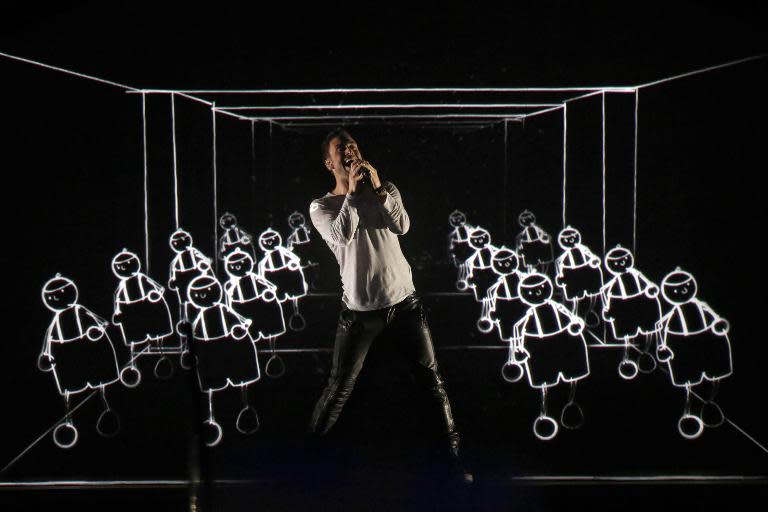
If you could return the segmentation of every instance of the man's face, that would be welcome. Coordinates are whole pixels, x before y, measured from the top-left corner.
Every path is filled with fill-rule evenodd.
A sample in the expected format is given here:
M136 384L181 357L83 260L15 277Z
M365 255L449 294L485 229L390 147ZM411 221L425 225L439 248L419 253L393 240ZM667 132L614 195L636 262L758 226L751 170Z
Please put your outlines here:
M347 177L350 171L352 162L356 160L361 160L362 157L356 142L350 137L342 136L338 136L331 139L328 149L328 158L326 161L326 167L336 175Z

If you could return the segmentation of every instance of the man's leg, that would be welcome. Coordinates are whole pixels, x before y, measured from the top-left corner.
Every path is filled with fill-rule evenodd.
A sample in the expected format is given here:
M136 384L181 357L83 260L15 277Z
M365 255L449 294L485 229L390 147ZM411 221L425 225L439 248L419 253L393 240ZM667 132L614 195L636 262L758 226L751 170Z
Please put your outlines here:
M309 427L310 433L320 436L325 435L335 423L351 393L364 361L372 342L385 326L385 320L379 311L363 312L352 311L343 306L338 321L335 341L331 373L327 384L315 406Z
M444 437L450 455L453 461L455 474L466 483L472 483L473 477L462 465L459 456L460 435L456 429L449 400L443 384L443 380L439 372L432 339L423 304L418 296L411 295L396 306L391 318L399 346L404 356L411 362L417 384L429 394L433 416L439 425L441 435Z

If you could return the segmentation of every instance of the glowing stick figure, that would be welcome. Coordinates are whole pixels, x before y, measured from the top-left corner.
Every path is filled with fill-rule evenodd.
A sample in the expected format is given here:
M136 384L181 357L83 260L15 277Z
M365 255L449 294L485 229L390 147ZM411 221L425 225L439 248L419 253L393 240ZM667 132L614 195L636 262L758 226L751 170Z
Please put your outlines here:
M481 303L481 316L477 323L478 329L485 333L492 331L493 326L490 320L491 298L489 291L496 281L498 276L493 267L493 257L498 248L492 245L490 233L481 227L477 227L470 233L469 244L474 251L473 255L467 260L467 279L468 287L472 289L476 301Z
M211 259L194 247L191 235L182 229L178 229L170 236L170 246L176 254L171 263L170 276L168 284L169 288L176 291L179 305L179 321L177 325L177 331L182 339L182 344L186 347L187 337L184 333L188 330L182 326L197 313L188 309L195 307L189 302L188 291L189 283L197 277L207 275L212 276ZM182 366L186 368L190 367L187 361L188 352L184 349L181 360Z
M285 371L285 366L281 358L275 351L276 339L286 331L282 305L277 299L276 294L277 290L276 286L257 274L253 272L254 261L248 254L238 249L226 256L225 269L230 278L224 286L228 306L237 313L243 317L251 320L250 331L252 338L256 341L263 339L268 340L270 346L271 356L267 362L265 372L268 376L277 378L283 375Z
M624 341L624 354L618 368L621 377L628 380L635 378L639 369L646 374L656 368L655 360L649 352L652 338L658 331L658 322L661 316L661 311L658 296L659 288L634 267L634 260L630 251L618 245L605 255L605 266L613 277L603 288L603 319L610 324L614 338ZM629 350L633 340L641 334L645 336L645 341L638 364L629 358Z
M204 423L208 430L207 446L215 446L221 441L223 433L220 424L216 422L213 410L213 393L231 387L241 388L241 397L243 405L236 420L236 427L242 434L250 434L259 429L259 421L257 411L248 403L246 387L260 379L258 356L254 341L249 332L251 320L244 318L222 302L222 288L214 276L203 275L194 279L188 286L189 297L197 312L191 326L192 341L196 356L196 369L201 390L208 395L209 417Z
M523 259L523 263L530 272L538 268L543 272L546 272L548 265L553 259L552 246L550 236L536 224L536 220L534 214L526 209L519 214L518 221L523 230L516 237L518 255Z
M448 248L448 254L454 266L458 267L459 272L456 284L457 289L462 291L466 290L468 286L467 280L468 269L466 263L469 258L473 255L475 251L469 244L469 236L474 227L466 223L466 217L464 213L458 210L454 210L449 217L449 224L453 229L449 235Z
M598 320L594 310L596 299L600 294L603 286L603 277L601 267L601 259L590 251L588 247L581 243L581 234L575 228L568 226L561 231L558 237L558 243L564 252L555 260L556 274L555 282L563 291L565 298L572 303L572 312L579 314L578 307L581 300L589 297L589 307L586 314L587 324L591 326L597 325Z
M515 252L507 248L502 247L493 256L493 267L497 275L497 281L491 286L489 293L491 300L490 314L489 319L497 328L500 339L507 342L512 341L514 324L523 317L528 310L528 306L521 300L518 294L518 286L519 282L525 274L520 270L520 260Z
M58 274L43 285L42 299L46 307L55 314L46 332L43 347L38 359L38 368L45 372L52 372L59 393L65 398L66 418L53 430L53 441L61 448L70 448L78 441L78 432L70 414L70 396L91 389L99 389L104 408L98 418L96 428L100 435L111 438L119 429L119 418L111 409L106 398L105 387L118 381L118 366L114 347L107 332L108 322L78 303L78 290L73 281Z
M287 249L294 253L300 260L303 264L302 267L305 268L317 265L317 263L312 262L306 252L309 247L310 237L311 230L306 225L306 220L304 215L297 211L295 211L288 216L288 223L292 230L287 239Z
M288 324L291 330L298 331L303 330L306 324L304 319L299 311L298 299L306 295L308 287L299 258L292 252L282 245L282 239L279 233L269 228L259 236L259 246L265 253L258 265L258 274L276 286L278 301L283 302L290 299L293 307L293 312L289 318Z
M722 411L714 400L721 380L732 374L732 361L730 341L728 335L730 328L729 323L714 312L709 305L697 298L697 282L691 274L677 268L662 280L662 296L673 307L658 321L663 334L656 354L660 362L667 363L673 386L685 388L686 396L684 411L678 422L678 430L685 439L694 439L702 434L704 426L715 427L722 425L725 420ZM691 388L701 384L705 379L712 383L709 395L699 415L691 414Z
M219 225L224 231L219 240L219 251L218 256L220 260L224 260L228 254L237 249L239 249L250 254L253 259L255 259L255 252L253 244L253 237L238 226L236 217L232 213L226 212L219 218Z
M552 299L552 283L546 275L534 273L525 276L518 285L518 293L521 300L530 307L524 317L516 322L509 353L509 359L502 371L504 378L514 383L526 373L530 387L541 389L541 410L533 425L534 434L541 440L549 440L555 437L559 430L558 422L547 414L546 401L548 389L566 381L570 386L569 398L560 414L560 424L569 429L579 428L583 423L583 412L575 400L576 386L578 381L588 376L590 372L587 348L583 335L584 322L564 306Z
M173 327L169 308L164 296L165 288L141 272L141 262L136 254L124 249L112 259L112 271L120 281L114 296L114 311L112 317L112 323L120 327L124 343L130 348L130 364L123 369L120 375L121 381L128 387L136 387L141 379L141 374L135 363L136 346L146 343L155 346L156 351L163 353L163 340L173 334ZM155 365L155 375L161 378L169 378L174 369L164 353Z

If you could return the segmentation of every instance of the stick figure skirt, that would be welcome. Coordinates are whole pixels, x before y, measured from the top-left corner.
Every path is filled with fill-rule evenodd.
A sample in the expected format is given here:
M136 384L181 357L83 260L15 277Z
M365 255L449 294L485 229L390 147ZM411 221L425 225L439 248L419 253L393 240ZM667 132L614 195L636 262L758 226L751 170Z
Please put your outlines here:
M702 379L717 380L727 377L732 374L732 362L729 341L727 335L718 335L714 333L709 328L700 333L683 335L667 332L665 336L666 345L671 349L674 356L668 363L673 384L681 387L687 384L695 385L701 383Z
M523 343L530 356L525 363L530 385L536 388L556 385L561 381L571 382L589 376L589 367L586 343L581 335L572 335L564 328L561 332L541 337L525 334Z
M113 346L107 334L103 333L97 340L92 341L85 334L80 337L70 341L63 342L51 341L50 346L51 355L55 361L54 372L60 393L76 393L84 390L89 387L95 389L101 386L113 383L118 380L118 370Z
M229 386L244 386L260 380L260 374L257 351L251 338L247 336L239 340L230 335L206 340L194 339L197 363L197 371L200 387L203 392L223 390Z

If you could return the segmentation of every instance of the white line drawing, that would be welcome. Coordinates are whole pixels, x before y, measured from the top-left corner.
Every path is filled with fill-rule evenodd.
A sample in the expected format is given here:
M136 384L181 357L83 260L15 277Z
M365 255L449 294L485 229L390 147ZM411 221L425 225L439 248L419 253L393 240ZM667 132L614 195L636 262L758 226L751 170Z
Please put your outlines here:
M306 224L306 219L304 215L297 211L295 211L288 216L288 225L292 230L287 239L287 249L294 253L302 263L302 268L317 266L318 263L311 261L306 251L309 247L311 229Z
M52 373L59 393L64 397L66 412L65 418L53 431L54 444L63 449L70 448L76 444L79 434L70 413L70 396L90 389L99 390L104 408L97 419L96 428L99 434L109 438L119 432L120 420L107 401L105 388L119 380L117 359L114 347L107 331L108 322L78 303L78 288L71 279L57 275L46 282L42 289L42 300L46 307L55 314L46 332L44 343L37 364L41 371Z
M277 287L277 297L280 302L291 301L293 310L288 322L289 328L294 331L301 331L307 325L299 310L298 300L307 294L308 287L301 264L300 259L292 252L282 245L282 236L276 231L268 227L259 237L259 245L264 254L263 258L258 262L258 274Z
M257 431L259 427L258 413L247 401L247 387L261 379L257 349L249 331L251 320L241 316L223 302L223 290L217 279L211 275L200 275L190 282L187 289L188 298L195 307L196 315L188 328L192 343L194 343L195 363L200 389L208 396L209 416L204 422L208 439L205 444L210 447L220 444L223 433L221 426L216 421L213 408L213 393L232 387L241 388L241 397L243 405L236 420L236 427L241 433L251 434Z
M495 284L498 276L493 267L493 257L498 248L492 245L490 232L481 227L477 227L469 233L468 245L475 251L466 262L467 274L466 281L468 286L472 291L477 302L481 302L481 314L477 324L478 330L484 333L490 332L494 326L490 318L491 304L490 288Z
M548 266L553 260L553 254L551 238L545 231L536 224L536 219L534 214L527 210L525 210L518 215L518 222L523 229L516 237L516 247L518 255L523 259L523 263L529 272L536 270L546 273Z
M558 235L558 244L564 251L555 261L556 276L555 281L558 287L562 289L565 299L571 302L573 313L583 317L590 328L598 325L599 319L594 309L603 286L603 276L601 266L602 260L590 251L586 245L582 244L580 231L570 226L566 226ZM584 314L580 314L579 307L580 302L585 298L589 299L588 308Z
M731 375L733 371L732 364L731 345L728 335L730 328L729 322L721 317L706 303L697 298L698 287L695 278L688 272L682 270L678 267L664 277L661 287L662 297L673 307L657 322L661 332L661 341L657 348L657 359L667 364L673 386L685 388L686 394L684 410L678 422L678 431L685 439L695 439L703 433L704 427L718 427L724 423L725 418L718 404L714 401L721 380ZM692 414L691 405L692 387L702 384L705 380L711 383L710 391L699 414Z
M195 316L194 305L190 304L188 294L188 287L192 280L200 276L206 275L213 276L211 265L212 260L193 246L193 240L191 235L183 229L178 229L171 235L169 243L176 255L171 263L170 274L168 286L171 290L175 290L177 295L179 308L179 319L176 329L181 338L182 350L181 364L184 369L191 369L191 364L188 353L186 329L183 324L188 322Z
M578 381L587 377L590 373L587 345L583 337L584 321L571 312L568 308L552 299L553 287L549 277L539 273L533 273L525 276L518 284L518 294L522 301L529 306L525 316L515 323L509 351L509 359L501 371L506 381L515 382L527 374L529 386L541 390L541 405L540 412L533 425L534 434L541 440L551 440L559 433L558 421L547 413L547 390L561 382L567 382L570 387L569 397L560 414L560 424L569 429L575 429L583 426L584 418L582 409L575 401L576 386Z
M219 225L224 230L222 235L219 240L219 248L218 256L220 260L224 261L229 254L238 249L248 253L252 259L256 260L256 255L253 243L253 237L248 233L238 226L237 220L234 214L226 212L219 218Z
M137 346L147 344L148 349L145 353L158 353L162 355L155 364L154 373L159 378L168 379L173 373L173 367L166 354L171 353L181 353L180 346L165 346L165 339L174 334L170 310L165 298L165 288L141 272L141 262L135 253L124 249L112 259L112 272L120 280L113 299L114 309L111 322L120 328L124 344L130 348L130 364L121 370L120 377L122 383L131 389L141 382L141 374L135 362L136 358Z
M462 212L458 210L454 210L449 216L449 223L453 229L449 235L448 248L448 253L451 261L459 270L458 277L456 283L456 288L461 291L465 291L468 287L467 278L468 273L467 260L473 255L475 251L469 244L469 236L474 227L466 223L466 215Z
M249 254L238 249L228 255L224 265L229 278L224 287L227 306L243 317L251 320L250 331L252 338L256 341L266 339L269 343L271 355L265 366L265 373L270 377L277 378L285 374L285 365L282 359L276 351L276 339L286 332L282 305L277 299L277 287L259 275L253 272L254 261Z
M497 275L497 280L488 291L491 302L489 319L496 328L500 339L509 343L513 338L513 328L516 322L522 318L528 310L528 306L521 300L518 294L518 284L525 274L520 268L520 259L516 252L502 246L494 255L492 263L493 268Z
M604 286L602 291L603 307L602 318L610 325L614 338L624 342L624 356L618 367L620 376L627 380L634 379L640 370L647 374L655 369L656 362L650 351L651 341L658 333L658 322L661 317L661 306L658 298L659 288L634 267L634 260L632 252L618 244L606 254L604 259L606 268L613 276ZM644 346L639 350L641 354L638 362L631 360L629 354L630 343L641 334L645 336Z

